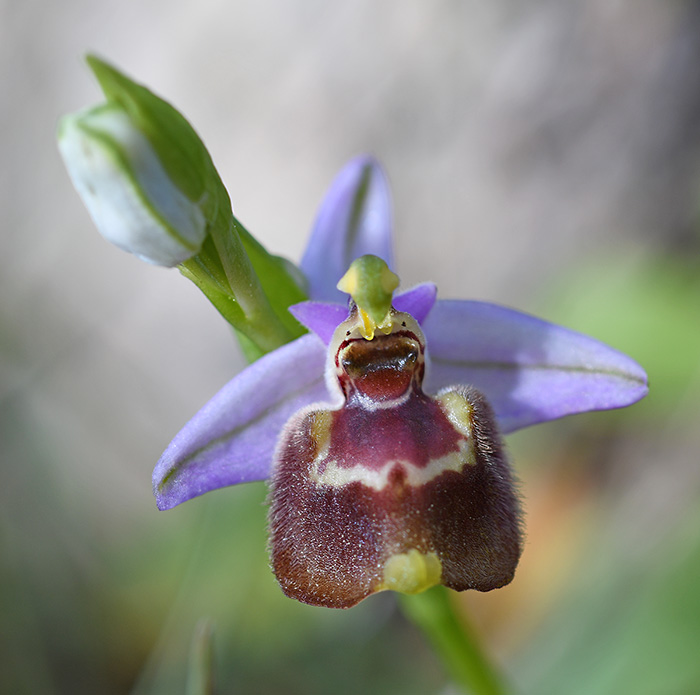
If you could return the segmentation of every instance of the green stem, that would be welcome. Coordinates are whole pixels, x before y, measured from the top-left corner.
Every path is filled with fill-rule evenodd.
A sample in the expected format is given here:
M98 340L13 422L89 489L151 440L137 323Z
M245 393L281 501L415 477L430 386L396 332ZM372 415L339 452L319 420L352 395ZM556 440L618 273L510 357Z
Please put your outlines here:
M466 623L463 617L455 615L447 589L439 586L417 595L399 595L399 603L404 613L425 635L441 659L454 681L463 687L466 692L475 695L506 695L509 691L500 675L488 659L476 633L471 626Z
M202 619L195 628L195 634L191 645L185 695L214 695L215 690L214 686L213 623L206 619Z
M245 335L255 348L256 356L269 352L299 336L286 327L272 308L233 223L231 215L228 220L225 215L218 217L199 253L180 265L180 271L198 286L221 314L239 333Z
M261 348L266 351L272 350L290 341L293 337L276 316L264 292L259 279L247 254L231 217L227 215L220 223L213 226L210 232L227 280L233 296L243 312L245 319Z

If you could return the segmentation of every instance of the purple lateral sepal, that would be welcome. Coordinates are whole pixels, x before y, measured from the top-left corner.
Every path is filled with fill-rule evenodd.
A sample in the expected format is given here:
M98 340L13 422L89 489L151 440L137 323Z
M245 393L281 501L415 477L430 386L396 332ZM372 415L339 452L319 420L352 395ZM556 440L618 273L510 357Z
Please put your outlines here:
M431 363L428 379L428 390L436 390L454 384L472 384L485 395L495 412L502 433L506 433L531 425L577 413L623 407L640 400L648 391L646 373L636 362L622 353L590 337L508 308L484 302L439 300L424 325Z
M159 509L165 510L211 490L239 483L263 480L269 476L275 444L285 422L299 409L314 402L325 401L328 396L323 376L326 350L315 334L308 334L259 359L236 376L203 407L176 436L158 461L153 474L153 487Z
M348 306L334 303L307 301L290 306L289 310L295 318L307 328L317 334L325 345L329 345L335 330L339 324L348 317ZM425 319L436 302L437 288L433 283L424 283L398 294L394 297L393 304L396 310L411 314L421 324Z
M364 155L352 159L339 173L334 180L322 203L308 244L300 265L309 282L309 297L314 300L339 302L345 305L346 297L335 286L347 270L353 260L365 254L373 254L385 260L389 266L393 267L392 226L391 199L387 178L378 162L372 156Z

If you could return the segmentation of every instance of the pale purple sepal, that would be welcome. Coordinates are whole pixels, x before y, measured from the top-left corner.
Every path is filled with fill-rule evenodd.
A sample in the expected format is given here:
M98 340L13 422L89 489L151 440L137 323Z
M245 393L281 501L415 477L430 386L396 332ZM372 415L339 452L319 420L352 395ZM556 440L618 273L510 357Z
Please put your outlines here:
M648 391L645 371L631 358L589 337L508 308L484 302L439 300L423 325L431 361L426 391L431 392L452 384L471 384L481 390L494 408L502 432L506 433L527 426L576 413L627 406L641 399Z
M328 395L323 377L326 349L316 335L308 334L259 359L236 376L196 414L174 439L159 460L153 474L153 485L159 509L164 510L211 490L230 485L266 479L269 474L276 442L285 423L294 412L313 402L327 400Z
M373 157L365 155L352 159L337 175L323 201L300 266L309 281L309 297L314 300L344 303L347 297L336 289L336 285L354 259L365 254L373 254L385 260L389 266L393 267L391 200L387 179L381 167Z
M326 345L330 344L335 330L339 324L348 317L348 306L334 303L307 301L290 306L289 310L295 318L307 328L317 334ZM393 300L393 305L397 310L409 313L420 323L425 320L436 301L437 289L433 283L423 283L395 296Z

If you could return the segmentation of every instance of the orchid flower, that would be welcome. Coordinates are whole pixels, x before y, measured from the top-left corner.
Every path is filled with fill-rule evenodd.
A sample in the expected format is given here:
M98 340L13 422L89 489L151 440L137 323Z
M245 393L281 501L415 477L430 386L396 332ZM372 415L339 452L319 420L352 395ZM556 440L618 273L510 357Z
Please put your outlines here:
M181 268L235 329L251 365L227 384L176 436L157 464L152 479L159 509L167 509L211 490L240 483L270 479L270 545L273 570L285 594L309 604L345 608L382 589L416 594L434 585L488 591L511 582L521 553L521 515L500 434L574 413L627 406L647 394L646 374L633 360L591 338L513 310L488 303L437 299L437 287L429 282L394 294L400 283L393 266L390 195L385 175L372 157L355 158L340 172L322 205L300 269L266 251L234 217L228 195L207 150L191 126L172 106L95 56L87 58L107 102L63 119L58 142L70 175L101 233L110 241L148 262Z
M301 266L307 279L310 299L288 309L310 332L266 354L237 375L197 413L168 446L153 472L153 486L159 509L164 510L219 487L273 478L271 523L273 564L284 591L301 600L322 605L350 606L376 590L419 591L439 581L455 588L489 589L509 582L519 555L519 512L498 435L575 413L625 407L647 394L646 372L631 358L585 335L503 306L477 301L438 299L436 286L428 282L395 294L389 266L393 264L391 209L387 179L375 159L365 156L350 161L335 179L319 211ZM471 446L461 459L484 467L478 485L459 489L462 497L492 495L482 533L493 543L476 554L483 562L469 560L466 580L454 579L449 559L461 544L474 555L475 538L457 542L454 529L443 519L408 521L415 509L435 506L430 495L401 511L399 523L384 502L344 495L353 482L372 488L367 476L388 475L384 459L355 472L332 472L317 460L325 445L351 460L350 448L376 451L378 444L367 432L379 426L375 421L351 424L342 436L333 429L363 397L367 411L391 407L393 413L382 431L407 460L403 477L411 475L410 464L422 455L394 409L409 394L437 394L414 419L431 422L424 444L429 450L423 468L454 449ZM358 365L393 376L380 387L359 385ZM366 524L384 514L379 535L391 536L386 549L376 552ZM399 372L406 378L393 396L379 394ZM315 460L316 482L311 484L307 468L293 468L303 458ZM348 356L347 334L367 351ZM323 501L320 489L336 483L339 495ZM376 258L368 282L368 261L350 266L363 255ZM459 506L452 492L440 498L449 509ZM411 327L401 341L394 335L400 325ZM474 517L476 502L468 502L465 516ZM289 560L289 542L295 544L297 559ZM291 529L293 516L305 519L297 529ZM415 546L397 543L408 534ZM489 553L497 566L495 572L489 571ZM308 516L314 494L318 505ZM338 287L353 295L350 303ZM383 358L392 364L375 367ZM325 582L329 587L312 592Z

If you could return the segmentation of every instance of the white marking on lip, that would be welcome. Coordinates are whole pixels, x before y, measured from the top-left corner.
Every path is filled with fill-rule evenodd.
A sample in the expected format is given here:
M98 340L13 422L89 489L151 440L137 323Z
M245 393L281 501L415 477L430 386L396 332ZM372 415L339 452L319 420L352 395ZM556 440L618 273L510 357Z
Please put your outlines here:
M442 404L445 414L455 429L464 436L469 437L471 432L471 426L472 406L468 399L462 394L454 390L448 390L436 396L436 400Z
M390 459L378 470L371 469L358 465L351 467L341 467L336 460L326 459L327 449L315 457L310 473L310 479L319 485L341 487L356 482L378 491L383 490L389 483L389 476L396 466L404 469L406 484L417 487L427 483L447 471L461 472L466 466L476 464L473 443L473 439L460 439L458 451L430 460L426 466L418 467L409 461L400 459Z
M355 397L356 401L364 410L369 411L385 410L395 408L407 402L411 396L416 392L412 383L406 391L406 392L397 398L389 400L377 400L366 395L361 392L356 392Z

